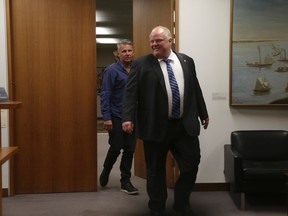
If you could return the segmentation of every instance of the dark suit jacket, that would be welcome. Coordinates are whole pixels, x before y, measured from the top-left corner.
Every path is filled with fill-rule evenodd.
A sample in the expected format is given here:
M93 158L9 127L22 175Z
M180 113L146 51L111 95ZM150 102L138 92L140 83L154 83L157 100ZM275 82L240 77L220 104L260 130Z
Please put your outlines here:
M123 102L122 122L129 121L133 121L135 124L137 137L145 141L162 141L166 135L166 131L168 122L168 98L163 75L160 65L156 57L151 54L139 58L133 61L131 70L128 79L124 93ZM196 74L194 62L192 58L184 54L176 53L176 54L180 61L184 75L184 106L182 120L187 133L192 136L198 136L200 132L200 125L199 118L204 119L208 118L208 114L202 93Z

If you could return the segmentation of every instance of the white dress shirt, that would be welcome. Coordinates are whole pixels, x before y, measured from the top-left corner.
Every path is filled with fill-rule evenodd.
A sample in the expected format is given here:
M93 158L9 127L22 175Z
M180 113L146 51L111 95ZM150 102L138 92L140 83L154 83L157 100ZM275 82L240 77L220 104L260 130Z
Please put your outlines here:
M174 73L174 75L178 85L180 97L180 117L181 117L183 113L184 85L184 79L183 70L179 60L176 55L172 50L170 54L171 55L167 58L171 60L170 63L171 66ZM159 63L163 73L165 83L168 96L168 111L169 117L171 117L172 111L172 91L170 85L167 69L166 63L163 60L165 59L158 59Z

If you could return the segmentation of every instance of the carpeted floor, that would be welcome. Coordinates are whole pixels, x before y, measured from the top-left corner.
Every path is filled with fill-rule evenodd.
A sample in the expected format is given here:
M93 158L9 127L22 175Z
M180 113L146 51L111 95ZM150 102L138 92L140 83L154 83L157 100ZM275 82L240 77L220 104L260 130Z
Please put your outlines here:
M98 192L80 193L30 194L24 195L18 195L11 197L3 198L3 216L149 216L149 211L147 206L148 198L146 191L146 181L141 178L133 176L132 183L138 188L140 193L137 195L128 195L120 191L119 173L119 159L111 174L107 187L103 188L99 187ZM221 191L219 192L193 192L190 201L193 210L197 216L287 216L286 202L286 198L256 197L247 197L246 210L240 211L231 198L229 192ZM99 173L101 172L104 159L108 148L107 141L107 133L98 133L98 155ZM173 197L173 191L168 189L167 212L167 216L177 216L172 209Z
M99 188L99 192L81 193L41 194L19 195L3 199L3 216L149 216L147 205L148 198L145 189L145 180L141 179L137 177L133 177L133 183L140 191L139 195L127 195L119 190L119 184L116 180L118 176L111 176L114 181L110 181L108 187L103 189ZM196 215L201 216L286 216L286 206L282 203L272 203L268 204L264 202L251 204L247 203L247 209L244 211L239 210L232 200L228 192L194 192L191 197L190 203ZM167 216L177 216L171 208L172 204L173 191L168 189Z

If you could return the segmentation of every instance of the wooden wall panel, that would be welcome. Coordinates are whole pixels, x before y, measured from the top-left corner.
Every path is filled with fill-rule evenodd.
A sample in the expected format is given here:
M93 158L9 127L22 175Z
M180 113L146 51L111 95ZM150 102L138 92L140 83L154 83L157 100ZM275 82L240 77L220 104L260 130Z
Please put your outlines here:
M96 69L95 15L96 5L94 0L9 0L10 38L11 43L9 73L11 88L13 99L23 102L23 107L12 116L13 129L10 135L13 137L11 145L19 146L19 151L15 159L15 163L12 169L14 173L15 193L71 192L78 191L95 191L97 187L97 144Z
M150 53L149 36L150 33L153 28L159 25L166 26L172 30L173 26L173 16L174 0L159 0L155 1L151 0L133 0L133 40L135 52L135 57L138 57L142 55Z

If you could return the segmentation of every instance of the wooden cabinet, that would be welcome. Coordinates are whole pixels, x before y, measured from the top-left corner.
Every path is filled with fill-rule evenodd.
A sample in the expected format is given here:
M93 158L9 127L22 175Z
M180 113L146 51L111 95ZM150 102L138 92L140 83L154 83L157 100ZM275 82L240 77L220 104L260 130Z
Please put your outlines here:
M0 170L0 184L1 188L0 193L0 216L2 216L2 177L2 164L3 164L8 160L18 151L18 147L12 146L6 147L2 147L1 139L2 141L1 133L1 129L0 131ZM7 102L0 102L0 110L3 109L14 109L20 107L21 103L22 102L9 101ZM1 115L0 117L0 123L1 121Z

